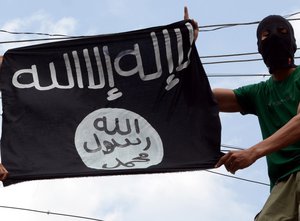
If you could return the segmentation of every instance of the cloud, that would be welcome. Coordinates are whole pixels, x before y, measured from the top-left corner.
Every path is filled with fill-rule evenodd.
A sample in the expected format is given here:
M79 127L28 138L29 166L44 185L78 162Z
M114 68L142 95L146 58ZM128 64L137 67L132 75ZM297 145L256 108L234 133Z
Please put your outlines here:
M192 221L201 220L208 220L212 221L227 220L240 220L241 215L246 220L251 220L253 213L247 204L241 202L236 194L232 190L228 189L220 177L214 176L205 172L187 172L183 173L147 175L102 177L93 178L71 179L64 179L48 181L36 181L23 183L0 189L0 205L8 205L61 213L69 213L74 215L87 216L102 219L106 221L113 221L132 220L130 221L171 220L175 221L188 220ZM0 209L1 213L1 218L5 220L42 220L46 221L55 220L68 220L70 219L49 215ZM218 210L226 206L226 210Z
M63 17L59 19L54 19L48 14L42 11L40 11L35 13L28 17L18 18L8 21L2 25L1 29L12 32L40 32L44 33L57 34L72 35L76 28L77 22L75 18L71 17ZM49 36L33 35L18 35L14 34L2 33L0 36L0 42L7 41L15 41L27 39L40 38L46 38ZM35 44L31 42L27 42L25 43L17 43L1 44L0 51L3 55L3 53L10 48L25 46Z

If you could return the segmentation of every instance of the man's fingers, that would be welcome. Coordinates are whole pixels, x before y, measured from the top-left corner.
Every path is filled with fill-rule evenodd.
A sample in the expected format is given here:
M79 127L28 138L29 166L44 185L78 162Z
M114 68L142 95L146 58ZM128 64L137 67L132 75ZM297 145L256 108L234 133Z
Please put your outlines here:
M215 168L217 168L221 166L226 163L231 156L233 154L230 152L228 153L222 157L220 159L216 165L215 164Z
M197 22L194 20L192 20L193 22L194 29L197 29L197 31L199 27L198 26L198 22Z
M8 172L2 164L0 164L0 180L2 181L6 179L8 175Z
M228 172L233 173L231 174L235 174L235 173L237 170L237 166L235 162L230 160L229 160L227 164L225 164L225 166Z
M189 18L188 8L185 6L184 9L184 20L188 20Z
M192 24L194 31L194 41L196 41L198 37L199 28L198 27L198 23L193 19L192 18L191 23ZM186 5L184 8L184 20L188 20L190 19L188 9Z
M215 166L215 168L217 168L223 165L224 165L227 171L233 174L235 174L235 173L237 170L236 164L233 156L233 152L230 152L228 153L222 157L220 159L218 162Z
M8 175L9 174L5 173L4 174L3 173L1 177L0 175L0 180L2 181L6 179Z

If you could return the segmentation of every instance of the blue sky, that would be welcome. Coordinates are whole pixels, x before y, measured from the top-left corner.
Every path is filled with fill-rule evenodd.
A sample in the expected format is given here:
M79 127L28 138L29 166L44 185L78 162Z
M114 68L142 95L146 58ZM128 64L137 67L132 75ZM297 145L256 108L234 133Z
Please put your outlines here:
M0 189L0 205L21 207L93 217L108 221L170 220L177 221L187 220L191 221L206 220L210 221L229 220L237 221L246 220L252 220L254 215L260 210L269 193L269 187L237 180L208 173L204 171L167 174L66 179L28 182ZM186 4L189 8L190 17L198 21L199 25L203 25L258 21L270 14L276 14L285 15L300 11L300 0L287 0L283 1L265 0L240 1L234 0L221 1L213 0L208 1L200 0L166 0L162 1L152 0L88 0L82 1L60 0L43 1L37 0L1 0L0 29L11 31L24 31L41 32L74 35L85 35L115 33L168 24L183 19L183 8ZM233 27L211 32L201 32L196 43L200 56L209 55L251 52L257 51L256 40L256 25ZM238 114L221 114L222 128L222 143L243 148L247 148L262 139L256 118L252 116L242 116ZM207 74L247 74L268 73L262 61L256 62L212 65L205 65ZM0 208L1 220L55 220L77 220L70 218L17 211ZM258 82L267 79L262 77L236 77L234 78L209 78L212 88L219 87L234 88L246 84ZM236 176L268 183L265 158L259 160L249 168L237 172ZM27 39L39 36L12 35L0 32L0 41ZM300 21L292 23L295 29L297 41L300 42ZM1 44L0 49L1 55L9 48L24 45L10 44ZM224 167L214 171L227 174Z

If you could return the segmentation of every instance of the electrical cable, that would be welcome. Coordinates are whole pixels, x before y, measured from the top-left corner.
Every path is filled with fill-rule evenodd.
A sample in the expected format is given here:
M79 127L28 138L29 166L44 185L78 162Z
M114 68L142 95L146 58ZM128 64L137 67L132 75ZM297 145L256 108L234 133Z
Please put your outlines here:
M225 144L221 144L221 147L224 147L229 149L240 150L244 150L244 148L242 148L230 145Z
M16 35L36 35L40 36L59 37L64 37L62 38L58 38L36 39L32 39L13 41L6 41L0 42L0 44L11 43L27 42L36 41L57 40L77 38L84 37L89 37L87 36L71 36L63 34L53 34L41 32L32 32L26 31L22 32L3 30L5 29L0 29L0 33L4 33ZM253 21L251 22L230 23L225 24L221 24L203 25L198 27L200 32L204 32L213 31L225 28L236 26L241 26L257 24L261 21ZM295 15L300 14L300 12L296 12L291 14L283 16L283 17L288 18ZM290 18L289 21L296 21L300 20L300 18ZM211 28L213 29L203 30L204 29L208 29L206 28Z
M212 78L216 78L231 77L267 77L272 75L268 74L207 74L207 77Z
M239 177L234 176L221 173L210 170L204 170L204 171L218 175L227 177L239 180L248 182L257 184L266 186L270 186L271 185L263 182L252 180Z
M74 37L65 37L49 38L42 38L32 39L16 40L4 41L0 41L0 44L4 44L17 43L34 42L41 41L47 41L64 40L68 40L81 38L81 36L75 37L77 36L72 36Z
M248 59L232 60L226 60L218 61L206 62L202 62L203 65L221 64L234 63L249 62L257 61L261 61L264 59L260 58L256 58L254 59ZM295 56L294 59L299 59L300 57L300 56Z
M254 58L250 59L242 59L228 60L214 61L206 62L202 62L203 66L204 65L220 64L233 63L250 62L257 61L261 61L264 59L260 58ZM0 44L11 43L20 43L38 41L46 41L63 40L67 40L79 38L81 37L63 37L61 38L54 38L44 39L46 38L40 39L36 39L22 40L4 41L0 42ZM200 59L205 59L218 58L227 57L244 56L255 55L259 53L257 52L245 52L247 53L230 54L212 55L204 56L200 56ZM293 58L295 59L299 59L300 57L300 56L297 56ZM298 47L297 50L299 49Z
M226 54L216 55L212 55L200 56L201 59L208 59L213 58L228 57L242 56L257 55L260 53L256 52L247 52L245 53L240 53Z
M283 16L284 18L288 18L294 16L298 14L300 14L300 12L296 12L288 15Z
M247 52L243 53L236 53L228 54L212 55L208 55L200 56L201 59L219 58L222 57L228 57L243 56L258 55L259 55L259 52ZM300 48L298 48L295 50L299 50Z
M253 22L234 23L222 24L208 25L198 26L199 30L199 32L210 32L219 30L232 27L239 26L246 26L250 25L259 24L260 21L255 21ZM300 20L300 18L296 18L292 19L286 19L289 21L296 21ZM211 28L212 29L207 29L207 28Z
M226 28L238 26L242 26L255 25L260 23L260 21L254 21L250 22L246 22L232 23L220 24L204 25L197 27L199 28L199 32L208 32L215 31ZM291 14L283 16L285 19L286 17L288 21L296 21L300 20L300 18L288 18L295 15L300 14L300 12L296 12ZM209 28L211 29L208 29Z
M264 59L260 58L254 58L252 59L244 59L226 60L216 61L206 62L202 62L203 65L210 65L221 64L236 63L240 63L257 61L261 61ZM68 37L64 38L64 37L62 38L58 38L40 39L36 39L22 40L4 41L0 42L0 44L13 43L22 43L26 42L43 41L65 40L75 39L81 37ZM202 58L215 58L222 57L239 56L243 56L256 54L255 52L252 52L248 53L232 54L222 55L218 55L204 56L200 56L200 60ZM293 58L295 59L299 59L300 57L300 56L297 56Z
M218 61L206 62L202 62L203 65L209 65L220 64L235 63L248 62L259 61L263 60L260 58L256 58L254 59L249 59L233 60L228 60Z
M9 34L18 35L40 35L44 36L57 37L69 37L68 35L60 34L53 34L38 32L23 32L9 31L2 29L0 29L0 32Z
M258 24L261 21L253 21L251 22L245 22L235 23L219 24L205 25L199 26L200 31L206 32L207 31L213 31L225 28L236 26L241 26ZM9 31L2 29L0 29L0 32L9 34L20 35L38 35L54 37L73 37L63 34L54 34L39 32L29 32L27 31L23 32ZM298 14L300 14L300 12L296 12L291 14L283 16L284 18L288 18ZM290 21L295 21L300 20L300 18L293 18L291 19L286 19ZM204 30L206 28L212 28L214 29Z
M99 219L89 217L73 215L63 213L59 213L47 211L38 210L25 208L9 206L6 206L0 205L0 208L9 209L20 210L24 211L37 213L41 213L49 215L54 215L67 217L74 218L89 220L96 221L104 221Z

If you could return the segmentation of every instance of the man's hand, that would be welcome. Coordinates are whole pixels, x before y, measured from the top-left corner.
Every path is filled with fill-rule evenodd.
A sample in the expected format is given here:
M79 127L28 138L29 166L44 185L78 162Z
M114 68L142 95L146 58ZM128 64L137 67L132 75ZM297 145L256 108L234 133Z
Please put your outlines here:
M198 36L199 30L198 24L195 20L191 19L194 30L194 40L196 41ZM186 20L190 19L189 16L188 9L185 5L184 10L184 20Z
M237 151L231 151L226 154L222 157L221 157L219 161L216 165L215 168L222 166L223 164L230 173L235 174L236 171L240 169L243 169L253 164L257 159L257 158L253 152L249 149L245 150Z
M2 181L6 179L8 175L8 172L2 164L0 162L0 181Z

